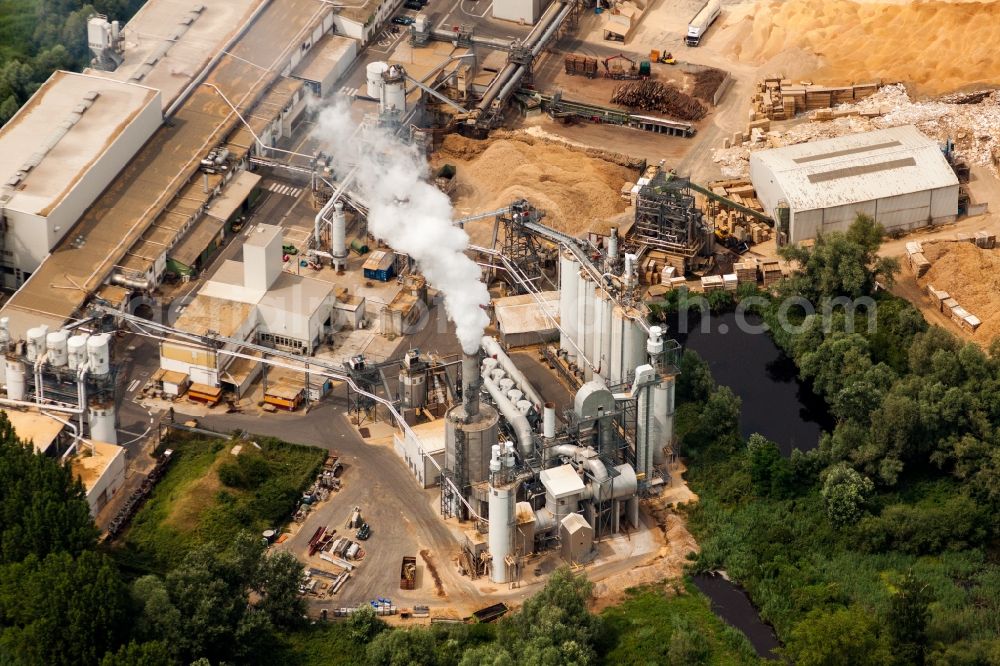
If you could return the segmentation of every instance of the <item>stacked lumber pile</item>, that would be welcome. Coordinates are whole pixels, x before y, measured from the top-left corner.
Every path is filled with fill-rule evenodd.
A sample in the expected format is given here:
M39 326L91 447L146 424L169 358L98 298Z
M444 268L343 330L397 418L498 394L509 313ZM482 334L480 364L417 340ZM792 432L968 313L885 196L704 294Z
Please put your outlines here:
M657 112L685 121L699 120L706 115L706 108L700 101L673 86L649 79L624 84L616 88L610 102L634 109Z
M863 99L875 93L880 88L881 83L874 83L837 87L831 87L803 84L795 85L790 80L776 77L765 79L757 84L751 102L751 120L762 119L781 120L790 119L801 113L831 108L842 103L848 103Z
M592 78L596 77L598 73L598 62L596 58L575 54L570 54L565 57L564 61L566 73L572 75L583 75Z

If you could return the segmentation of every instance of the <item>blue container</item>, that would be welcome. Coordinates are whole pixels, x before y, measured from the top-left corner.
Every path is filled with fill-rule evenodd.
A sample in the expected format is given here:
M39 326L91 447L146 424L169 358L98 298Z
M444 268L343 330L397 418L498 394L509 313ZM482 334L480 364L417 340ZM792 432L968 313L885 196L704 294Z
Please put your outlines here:
M604 11L603 7L597 6L594 10L595 14L600 14Z

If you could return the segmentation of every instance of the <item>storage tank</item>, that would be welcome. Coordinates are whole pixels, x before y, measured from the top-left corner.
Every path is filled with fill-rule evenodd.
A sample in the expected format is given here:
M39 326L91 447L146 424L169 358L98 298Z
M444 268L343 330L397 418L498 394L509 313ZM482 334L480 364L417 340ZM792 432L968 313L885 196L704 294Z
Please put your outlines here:
M26 387L24 367L20 361L11 359L7 359L4 364L8 399L14 400L25 400Z
M346 219L343 210L343 203L339 200L334 203L334 211L331 223L330 246L330 252L333 258L332 262L335 269L342 269L346 267L346 261L348 253L346 242Z
M105 333L92 336L87 340L87 351L90 373L97 376L107 375L110 371L110 336Z
M75 335L68 338L67 349L67 355L68 365L71 370L77 370L79 367L87 362L87 335Z
M418 371L410 372L404 369L399 376L402 392L402 406L405 408L423 408L426 404L426 394L427 390L426 381L426 374L422 371Z
M577 293L579 277L579 265L573 254L565 250L560 256L560 348L566 351L569 363L576 362L577 352L575 345L577 336Z
M576 342L578 349L578 353L585 358L578 358L577 362L581 367L585 366L590 357L586 348L586 341L587 333L594 324L588 320L587 302L586 294L589 289L590 283L589 277L585 277L583 273L578 276L577 295L577 315Z
M381 61L377 61L368 64L366 68L367 96L377 100L381 100L381 93L383 80L382 76L390 66L385 62Z
M47 334L47 327L42 326L29 329L27 332L26 356L28 361L33 362L39 357L45 353L45 341Z
M502 484L497 486L491 486L489 490L489 512L488 545L492 560L491 581L498 584L503 584L509 582L508 567L505 559L511 554L514 520L515 492L516 488L511 484Z
M47 361L51 367L62 367L67 364L68 356L68 332L59 330L47 334L46 339Z
M595 296L593 317L594 323L593 345L594 351L592 361L595 367L595 371L602 374L606 372L606 367L603 360L603 351L606 339L611 332L602 326L604 318L604 311L609 303L603 290L598 290Z
M390 65L382 75L382 82L380 102L380 113L393 110L402 113L406 112L406 87L405 70L399 65Z
M610 339L610 361L607 380L610 385L616 385L621 383L623 375L623 359L626 334L625 330L627 321L621 306L613 306L610 327L611 334Z
M115 412L113 403L95 402L90 404L88 411L88 415L90 428L90 438L95 441L117 444L117 436L115 424Z
M675 406L675 377L671 376L662 379L660 384L653 389L653 397L654 421L657 426L657 439L653 443L653 465L662 466L666 461L664 447L672 444Z

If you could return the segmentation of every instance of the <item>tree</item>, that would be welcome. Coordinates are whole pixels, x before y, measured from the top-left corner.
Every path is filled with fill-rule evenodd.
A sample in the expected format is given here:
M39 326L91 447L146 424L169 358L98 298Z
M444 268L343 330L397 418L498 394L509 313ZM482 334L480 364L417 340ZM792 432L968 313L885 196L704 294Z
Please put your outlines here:
M708 399L715 387L715 383L708 365L695 351L686 348L681 357L679 367L680 373L677 380L677 402L702 402Z
M384 631L377 634L368 646L367 653L369 663L373 666L409 666L413 665L432 666L436 663L435 657L435 639L429 630L421 627L417 627L405 630Z
M776 444L757 433L753 433L748 440L747 447L751 481L754 488L754 492L760 496L771 496L777 498L782 498L791 494L793 478L791 463L782 456Z
M128 613L127 593L115 567L105 556L86 550L75 557L67 552L49 554L43 560L31 554L23 562L7 565L0 569L0 654L17 655L17 662L28 664L73 664L96 663L110 650L116 649L125 633Z
M822 495L825 501L828 518L835 526L842 526L856 523L861 516L865 505L874 490L874 485L870 479L861 475L854 469L843 463L839 463L827 469L823 475Z
M31 445L26 445L19 441L5 414L0 414L0 564L18 562L30 555L43 559L50 553L66 552L74 555L95 547L97 532L92 520L82 484L74 478L70 468L49 457L37 455Z
M675 619L671 633L667 653L668 663L672 666L696 666L707 663L710 653L710 649L704 634L691 626L681 616Z
M527 600L520 611L503 619L498 630L499 643L505 646L518 663L543 665L548 664L562 664L568 666L585 666L596 662L595 640L602 631L602 619L588 612L587 603L592 593L593 585L584 575L573 574L567 567L561 567L552 574L543 590Z
M741 401L728 387L722 386L715 390L704 405L692 430L683 437L683 445L688 454L704 453L712 449L723 452L734 451L740 442L739 425Z
M799 271L792 283L794 289L814 303L818 303L824 298L847 296L853 298L874 293L876 280L890 287L899 268L896 259L880 257L877 254L884 231L870 216L859 214L846 232L836 232L819 235L811 249L793 245L783 247L779 251L782 257L798 263Z
M260 599L256 606L267 615L271 622L280 627L291 627L301 623L306 612L306 604L299 591L300 586L305 580L302 564L292 555L285 551L262 557L257 575L257 580L251 585Z
M868 612L858 607L841 607L831 610L813 610L794 626L782 651L797 666L880 666L890 661L889 655L877 636L875 625Z
M928 584L918 579L910 569L890 588L891 594L887 623L897 663L923 665L927 644L926 630L930 614L929 607L931 600Z
M132 642L123 646L116 652L106 654L100 662L100 666L173 666L178 662L174 661L166 644L160 640L151 642L141 643Z
M354 613L350 617L347 624L349 632L353 640L358 643L369 643L380 633L387 629L388 625L380 618L376 614L373 608L369 606L362 606Z

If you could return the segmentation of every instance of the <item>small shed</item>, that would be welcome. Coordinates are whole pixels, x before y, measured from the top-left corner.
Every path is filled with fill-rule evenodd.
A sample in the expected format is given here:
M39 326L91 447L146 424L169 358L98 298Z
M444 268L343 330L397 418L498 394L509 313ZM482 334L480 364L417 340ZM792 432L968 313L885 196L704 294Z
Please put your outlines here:
M182 395L187 389L190 382L189 374L160 368L153 374L152 379L162 390L165 395L171 397L176 397Z
M380 251L373 252L363 265L363 274L366 279L372 279L384 282L391 280L395 275L395 253L391 251Z
M579 563L588 560L592 554L594 530L580 514L572 513L565 517L560 524L560 539L563 559L569 563Z

